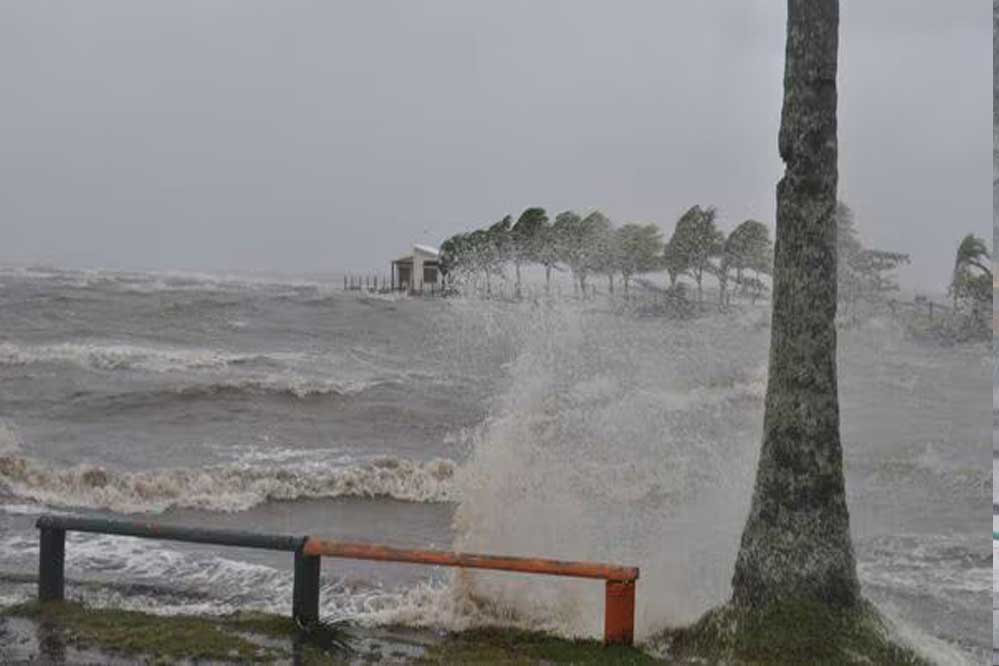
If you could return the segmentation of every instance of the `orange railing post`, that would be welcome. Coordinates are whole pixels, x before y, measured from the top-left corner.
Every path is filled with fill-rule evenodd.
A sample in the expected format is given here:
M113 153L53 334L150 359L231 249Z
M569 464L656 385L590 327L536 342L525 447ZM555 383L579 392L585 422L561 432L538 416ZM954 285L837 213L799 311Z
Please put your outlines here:
M610 580L606 581L604 643L611 644L632 645L634 638L635 590L635 581L621 581Z

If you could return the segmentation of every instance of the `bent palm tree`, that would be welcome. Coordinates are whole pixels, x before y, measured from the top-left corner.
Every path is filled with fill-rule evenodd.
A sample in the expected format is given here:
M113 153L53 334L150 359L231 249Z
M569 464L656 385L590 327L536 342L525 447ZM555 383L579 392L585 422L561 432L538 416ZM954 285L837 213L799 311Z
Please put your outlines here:
M951 285L951 291L956 309L959 298L966 290L966 286L976 279L975 272L979 273L977 278L986 281L992 281L992 273L990 265L991 258L989 250L984 240L972 234L969 234L962 239L957 251Z

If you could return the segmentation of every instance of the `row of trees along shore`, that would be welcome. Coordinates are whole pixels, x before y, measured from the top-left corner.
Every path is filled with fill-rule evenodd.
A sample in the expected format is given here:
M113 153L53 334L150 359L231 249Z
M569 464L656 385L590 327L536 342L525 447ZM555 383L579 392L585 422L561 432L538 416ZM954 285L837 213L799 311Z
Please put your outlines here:
M600 210L584 215L571 211L559 213L552 222L542 207L527 208L515 222L509 215L489 227L449 237L441 246L441 270L449 286L454 287L465 278L479 278L491 292L491 279L513 268L516 294L521 294L522 270L526 265L544 266L546 278L546 288L550 289L553 272L569 270L575 288L585 293L589 279L594 276L607 277L609 293L615 291L615 278L619 276L626 293L634 276L666 271L673 287L681 275L691 276L698 285L699 298L703 297L702 281L705 274L715 275L725 287L730 281L760 293L765 287L758 275L771 273L773 249L766 224L752 220L743 221L727 238L716 226L717 210L713 207L693 206L682 215L671 238L665 242L662 230L655 224L628 223L618 227ZM750 278L748 272L753 271L757 277Z
M543 207L528 207L515 222L510 214L488 227L450 237L441 245L441 270L448 288L454 289L471 280L484 285L491 294L493 277L503 277L513 268L516 296L522 293L522 270L529 265L543 266L549 291L553 271L570 271L575 289L586 293L588 280L595 276L607 277L609 293L615 290L615 277L620 277L626 294L634 276L653 273L665 273L673 290L683 275L695 282L699 301L703 300L703 278L710 275L718 282L720 303L729 303L732 292L737 290L756 298L768 291L768 281L772 275L774 249L768 225L749 218L726 235L717 225L718 213L716 207L694 205L680 216L668 241L656 224L628 223L618 227L600 210L584 215L571 211L560 212L552 221ZM855 307L859 300L878 300L899 289L893 271L910 260L908 254L864 247L859 238L851 209L842 201L836 206L839 296L845 308ZM960 290L966 292L978 283L962 277Z

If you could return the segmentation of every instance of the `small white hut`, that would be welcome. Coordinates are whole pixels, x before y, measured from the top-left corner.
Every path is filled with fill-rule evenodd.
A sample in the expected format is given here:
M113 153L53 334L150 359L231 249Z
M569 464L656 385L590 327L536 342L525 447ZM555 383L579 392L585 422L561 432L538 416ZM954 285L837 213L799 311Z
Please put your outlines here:
M440 261L439 250L429 246L417 244L413 246L412 253L398 258L391 263L392 288L396 290L402 290L410 292L421 292L425 289L432 290L440 287Z

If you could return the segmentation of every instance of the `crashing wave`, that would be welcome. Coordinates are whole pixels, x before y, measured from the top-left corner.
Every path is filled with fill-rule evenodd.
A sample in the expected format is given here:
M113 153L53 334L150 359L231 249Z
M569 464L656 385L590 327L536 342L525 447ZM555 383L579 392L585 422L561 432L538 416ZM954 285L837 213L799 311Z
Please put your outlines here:
M364 372L331 370L339 374L363 375L352 379L333 380L309 376L293 369L305 363L330 362L330 358L310 358L303 354L287 352L239 353L205 349L170 349L120 344L78 343L32 346L21 346L7 342L0 342L0 366L24 366L43 363L62 363L99 371L140 371L160 375L196 373L205 379L154 391L138 392L110 398L146 402L155 397L174 397L195 398L239 394L282 394L298 398L329 395L353 395L378 385L407 378L411 373L390 372L380 377L363 377Z
M345 497L381 497L414 502L449 502L455 500L454 478L457 464L446 458L422 462L386 456L349 464L307 463L253 466L239 463L198 468L179 468L142 471L122 471L94 465L78 465L66 468L55 468L33 458L11 454L0 456L0 482L13 497L54 506L100 509L126 513L159 513L171 508L186 508L230 512L246 510L267 501Z
M122 344L72 343L32 346L21 346L4 341L0 346L0 365L17 366L39 363L67 363L90 369L105 370L117 370L136 369L162 373L177 371L215 369L255 362L284 361L287 355L273 354L266 355L233 353L211 350L187 349L168 349Z
M149 406L160 406L171 401L230 399L252 396L277 397L296 399L308 399L328 397L345 397L359 394L369 389L387 384L390 380L351 381L345 382L308 378L292 373L236 378L169 386L142 391L106 394L94 394L91 400L99 404L102 409L119 410Z
M275 394L298 398L305 398L323 396L344 396L359 393L380 383L378 381L341 383L328 380L312 380L293 375L285 376L272 375L264 377L224 380L207 384L202 384L180 387L170 391L176 395L187 398L194 398L246 394Z

